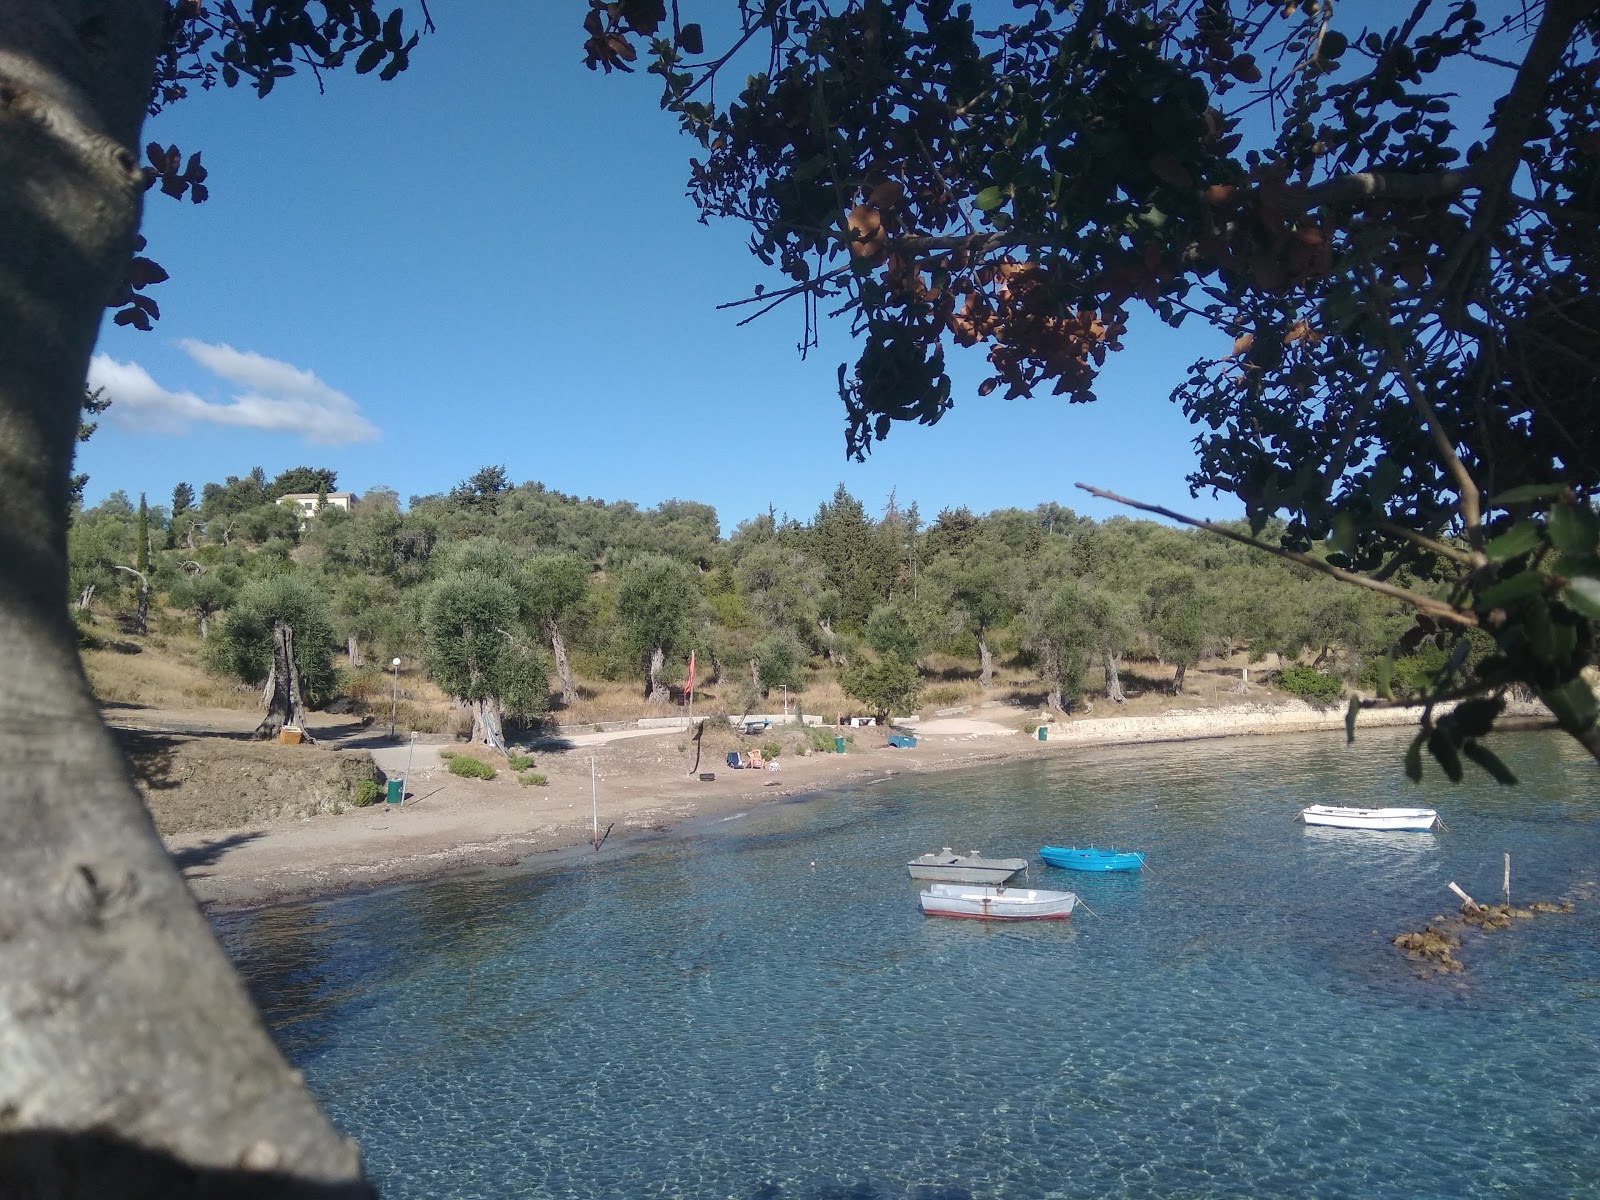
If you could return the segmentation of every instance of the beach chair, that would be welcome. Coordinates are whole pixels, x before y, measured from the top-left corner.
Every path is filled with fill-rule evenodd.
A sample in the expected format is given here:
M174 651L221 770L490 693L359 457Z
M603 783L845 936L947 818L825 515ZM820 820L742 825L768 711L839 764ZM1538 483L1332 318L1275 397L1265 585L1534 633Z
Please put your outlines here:
M739 752L735 751L729 751L726 757L726 764L731 769L741 769L743 765L741 761Z

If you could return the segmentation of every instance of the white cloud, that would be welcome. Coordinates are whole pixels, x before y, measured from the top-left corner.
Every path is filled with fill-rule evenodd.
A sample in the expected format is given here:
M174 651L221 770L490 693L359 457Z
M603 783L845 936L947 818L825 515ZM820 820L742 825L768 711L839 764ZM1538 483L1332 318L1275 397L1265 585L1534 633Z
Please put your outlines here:
M197 364L240 389L226 402L210 402L189 391L175 392L162 387L143 367L98 354L90 362L89 387L103 388L114 403L107 415L122 427L139 431L177 433L197 422L297 434L312 444L335 445L374 440L380 431L362 415L356 402L319 379L313 372L256 353L187 339L178 344Z

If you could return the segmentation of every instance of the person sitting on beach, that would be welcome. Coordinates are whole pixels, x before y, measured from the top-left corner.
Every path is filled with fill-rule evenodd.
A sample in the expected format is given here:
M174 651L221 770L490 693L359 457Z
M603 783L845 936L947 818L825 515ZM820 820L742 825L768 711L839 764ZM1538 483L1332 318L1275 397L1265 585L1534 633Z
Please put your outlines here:
M760 749L752 749L749 754L748 766L752 769L763 769L765 764Z

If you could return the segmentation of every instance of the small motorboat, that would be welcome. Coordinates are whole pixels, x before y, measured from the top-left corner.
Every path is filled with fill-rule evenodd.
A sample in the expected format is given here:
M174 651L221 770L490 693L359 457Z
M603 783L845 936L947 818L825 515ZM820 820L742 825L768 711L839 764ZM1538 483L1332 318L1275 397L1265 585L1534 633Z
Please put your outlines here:
M1314 805L1303 809L1299 815L1305 825L1362 830L1405 831L1428 832L1438 821L1438 814L1434 809L1393 807L1381 808L1364 808Z
M1027 868L1026 860L1019 858L984 858L976 849L965 855L958 854L949 847L945 847L938 853L924 854L908 864L911 879L956 883L1002 885Z
M919 896L924 915L999 920L1063 920L1069 918L1078 901L1075 893L1038 889L993 887L972 885L935 883Z
M1070 870L1094 872L1129 872L1141 870L1146 856L1141 852L1122 852L1108 849L1045 846L1040 848L1040 856L1050 865Z

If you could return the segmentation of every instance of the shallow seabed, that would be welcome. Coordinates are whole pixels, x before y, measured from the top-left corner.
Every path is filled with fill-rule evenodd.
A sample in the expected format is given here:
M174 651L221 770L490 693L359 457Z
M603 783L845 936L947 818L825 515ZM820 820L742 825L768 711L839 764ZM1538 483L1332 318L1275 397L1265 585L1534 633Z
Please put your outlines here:
M1553 735L1507 735L1496 742L1524 784L1408 785L1400 774L1400 736L1373 731L1351 747L1325 736L1101 749L1008 767L894 780L752 812L590 855L546 856L541 865L219 918L218 926L286 1050L343 1129L359 1139L385 1196L849 1198L855 1200L1086 1197L1544 1197L1597 1195L1600 1183L1600 792L1594 766ZM923 918L903 863L941 845L1030 858L1033 885L1076 889L1089 905L1070 922L1007 926ZM1453 908L1447 880L1486 901L1499 898L1504 851L1513 854L1513 899L1579 896L1579 909L1467 939L1464 976L1421 979L1389 939ZM1292 819L1309 802L1436 804L1450 829L1436 835L1307 830ZM1143 876L1083 876L1043 866L1036 848L1053 842L1146 850Z

